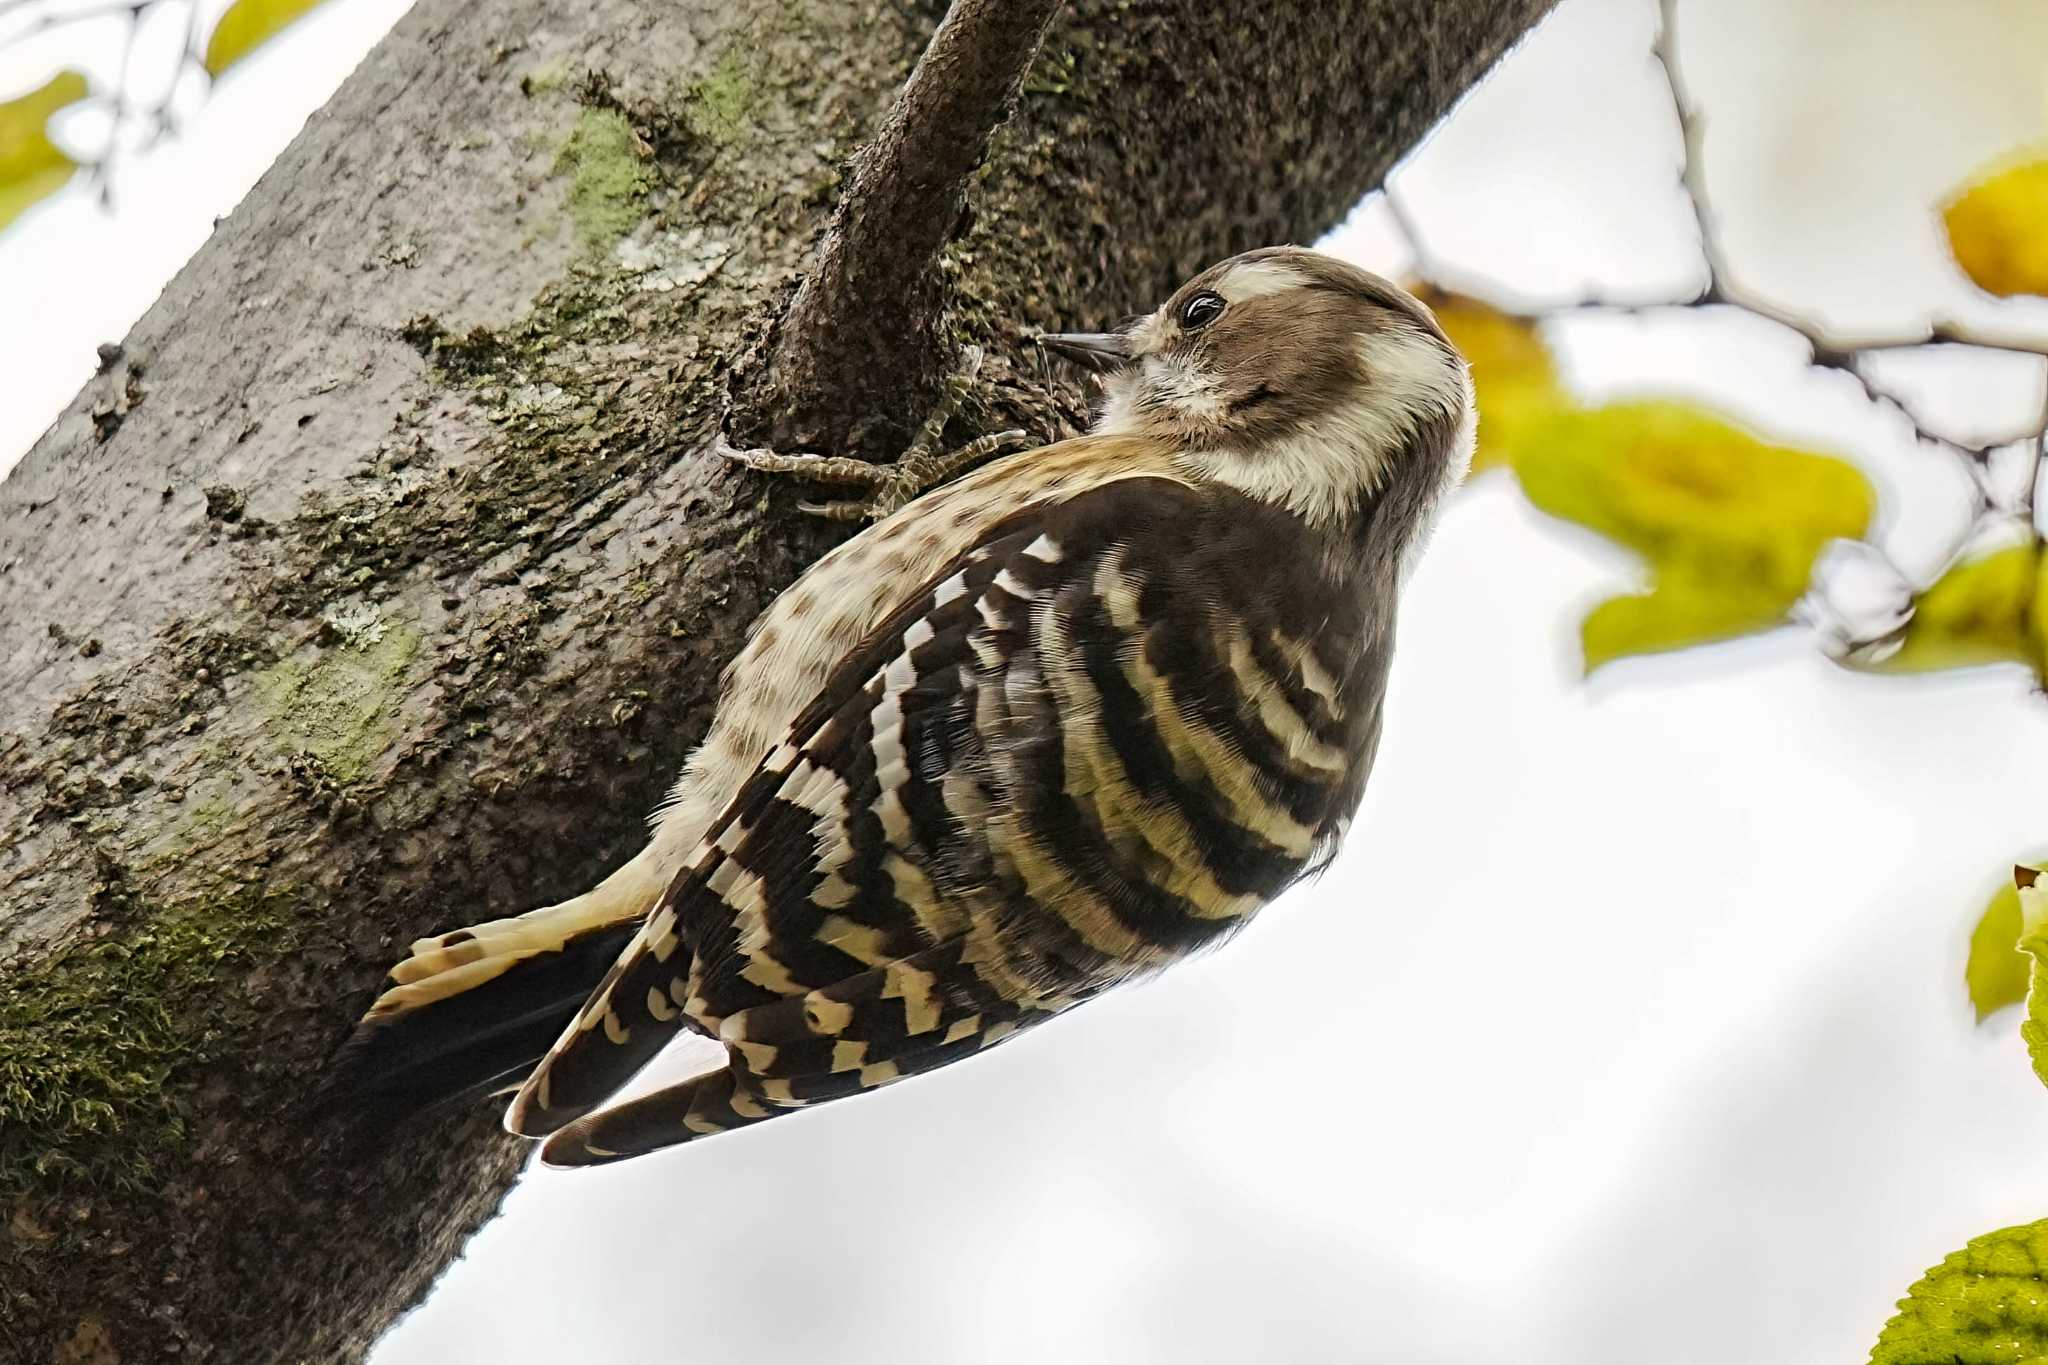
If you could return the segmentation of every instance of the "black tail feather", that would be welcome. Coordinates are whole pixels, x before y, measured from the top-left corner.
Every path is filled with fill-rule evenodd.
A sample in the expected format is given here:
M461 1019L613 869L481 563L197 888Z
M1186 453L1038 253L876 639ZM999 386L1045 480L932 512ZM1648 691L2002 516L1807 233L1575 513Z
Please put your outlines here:
M478 986L409 1011L363 1021L339 1053L317 1103L319 1112L349 1117L352 1126L387 1127L424 1112L478 1098L518 1082L544 1056L626 946L638 926L628 921L570 939L561 949L525 959Z

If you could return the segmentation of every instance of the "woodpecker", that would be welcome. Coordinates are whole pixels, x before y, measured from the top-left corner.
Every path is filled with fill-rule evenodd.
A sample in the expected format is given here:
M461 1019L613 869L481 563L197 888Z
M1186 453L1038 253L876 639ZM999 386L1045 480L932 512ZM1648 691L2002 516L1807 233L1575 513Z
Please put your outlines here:
M765 1120L963 1059L1228 936L1285 889L1331 859L1358 804L1380 736L1398 593L1445 496L1468 468L1476 423L1467 366L1425 305L1390 282L1314 250L1252 250L1199 273L1150 314L1115 332L1040 336L1042 347L1099 375L1105 402L1088 435L1002 456L907 502L909 488L961 463L920 453L895 475L843 458L732 452L763 472L871 485L874 498L820 509L887 513L806 571L762 616L724 678L722 703L635 858L576 900L418 941L356 1038L371 1089L408 1106L517 1086L505 1127L540 1139L549 1165L602 1164ZM606 1101L682 1030L723 1043L725 1065L623 1104Z

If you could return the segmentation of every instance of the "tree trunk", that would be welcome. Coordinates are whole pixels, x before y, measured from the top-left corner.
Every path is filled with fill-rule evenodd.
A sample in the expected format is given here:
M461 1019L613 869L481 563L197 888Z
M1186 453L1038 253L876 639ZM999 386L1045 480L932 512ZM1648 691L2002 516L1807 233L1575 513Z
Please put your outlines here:
M888 107L943 7L746 0L421 0L187 267L0 491L0 1354L26 1362L355 1360L496 1205L525 1152L482 1110L418 1125L375 1154L341 1149L306 1100L385 969L411 937L569 896L624 859L709 712L721 668L764 603L830 542L766 485L705 451L730 404L753 423L781 314L833 209L841 166ZM1098 325L1154 302L1184 275L1238 249L1313 237L1337 220L1548 5L1549 0L1271 0L1078 0L1062 9L946 243L930 332L988 348L969 429L1012 424L1052 437L1083 420L1079 391L1052 383L1022 340L1036 329ZM931 373L872 386L862 454L902 441Z

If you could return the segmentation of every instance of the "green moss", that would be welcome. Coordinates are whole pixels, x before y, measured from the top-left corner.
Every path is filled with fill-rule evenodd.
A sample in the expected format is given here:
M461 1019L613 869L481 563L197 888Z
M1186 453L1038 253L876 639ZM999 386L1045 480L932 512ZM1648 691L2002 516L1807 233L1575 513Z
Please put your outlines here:
M193 804L184 814L183 830L199 840L210 841L217 838L228 829L234 815L234 808L227 799L218 797Z
M567 206L581 242L594 254L606 250L641 220L645 211L645 197L652 176L640 153L640 145L626 117L615 109L585 108L557 155L554 172L571 177Z
M323 651L314 663L290 657L256 674L255 682L273 734L287 753L310 755L330 778L344 784L360 780L390 741L398 686L421 641L417 630L406 624L381 621L374 630L356 626L340 647Z
M691 83L686 90L685 119L690 130L700 139L721 145L728 145L738 140L748 127L755 96L754 81L737 51L728 48L705 76Z
M182 1099L202 1068L232 1046L232 1039L257 1022L245 985L254 969L290 951L295 925L290 892L259 885L157 913L140 925L80 944L33 968L10 967L0 999L0 1203L62 1179L114 1190L146 1186L165 1158L183 1151L190 1141ZM146 909L124 900L124 919L141 919ZM122 885L118 870L103 885Z

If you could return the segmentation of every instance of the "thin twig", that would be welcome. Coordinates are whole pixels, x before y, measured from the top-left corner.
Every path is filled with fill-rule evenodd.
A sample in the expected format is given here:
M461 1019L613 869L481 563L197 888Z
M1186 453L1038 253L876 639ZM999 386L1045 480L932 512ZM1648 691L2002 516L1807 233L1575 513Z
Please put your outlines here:
M2034 452L2034 465L2021 496L2019 514L2030 522L2035 518L2036 499L2044 479L2048 479L2048 371L2044 371L2042 403L2031 442Z
M115 167L121 155L121 132L126 126L133 111L129 91L131 65L138 38L141 10L131 14L123 36L121 55L114 84L116 105L107 143L100 157L90 166L89 173L97 188L102 211L112 210L112 180Z
M1864 361L1872 354L1954 347L2048 358L2048 336L1940 317L1913 331L1866 334L1838 333L1817 317L1778 303L1743 286L1736 280L1703 169L1704 120L1687 87L1676 49L1676 0L1659 0L1660 25L1651 50L1664 78L1682 142L1678 184L1695 227L1705 279L1689 296L1631 299L1593 293L1569 299L1507 301L1507 293L1496 286L1464 284L1431 257L1414 217L1390 185L1383 194L1396 226L1408 240L1417 276L1436 284L1482 297L1507 315L1534 322L1572 313L1638 315L1725 307L1754 316L1795 334L1807 344L1811 365L1849 376L1872 403L1895 410L1908 422L1918 440L1946 450L1971 466L1974 478L1991 450L2023 441L2041 440L2048 460L2048 421L1971 445L1939 434L1908 397L1872 378Z
M1908 399L1871 379L1860 360L1871 351L1941 344L1984 345L1984 341L1952 322L1933 323L1922 335L1899 338L1846 339L1835 336L1817 319L1743 289L1735 280L1703 171L1704 117L1691 97L1676 52L1678 0L1659 0L1660 22L1651 53L1662 71L1681 136L1680 181L1695 223L1708 281L1694 304L1734 306L1794 332L1807 341L1813 365L1842 372L1857 382L1871 401L1894 408L1910 423L1919 439L1942 447L1975 464L1983 461L1992 446L2009 443L2010 439L1973 447L1937 435ZM2048 339L2035 339L2031 345L1996 347L2048 356Z
M1962 554L1998 509L1992 495L1990 451L2020 441L2048 441L2048 398L2039 426L1973 447L1935 433L1906 398L1872 379L1861 362L1871 352L1943 345L1965 345L1995 351L2048 357L2048 338L2001 338L1993 342L1976 329L1942 319L1931 323L1923 334L1901 338L1840 341L1816 320L1745 291L1734 285L1701 168L1704 120L1690 98L1676 54L1676 0L1659 0L1660 26L1652 51L1664 74L1682 137L1681 182L1692 209L1709 278L1700 303L1728 304L1793 331L1807 341L1812 365L1839 371L1853 378L1872 402L1892 407L1908 421L1918 438L1956 456L1970 482L1974 505L1941 563L1950 564ZM1902 583L1913 584L1884 548L1866 540L1870 549ZM1894 637L1905 627L1903 622L1874 642L1848 642L1859 649Z
M89 107L104 107L110 118L106 138L96 152L79 160L86 184L97 192L103 208L109 208L118 165L131 154L147 151L175 129L174 111L180 79L187 67L205 68L197 46L201 15L198 0L115 0L69 8L45 0L0 0L0 48L61 28L107 18L126 18L119 61L111 91L90 93L82 103ZM184 9L184 32L174 67L165 77L161 96L145 101L134 98L131 89L140 26L146 12L181 4ZM5 26L9 19L16 21L12 30Z
M1660 24L1650 52L1661 68L1681 137L1679 179L1696 227L1707 278L1698 296L1699 301L1724 294L1732 278L1718 232L1718 220L1706 191L1703 167L1704 119L1690 97L1675 55L1676 0L1660 0Z
M1409 251L1411 272L1419 279L1444 284L1448 273L1429 251L1419 223L1398 193L1391 176L1381 187L1381 198L1397 230L1404 239Z
M1676 0L1658 0L1660 25L1651 50L1664 78L1682 142L1678 182L1695 227L1705 280L1689 295L1628 299L1594 293L1565 300L1515 300L1499 286L1458 280L1459 272L1434 259L1416 219L1390 182L1382 195L1397 231L1407 240L1414 274L1432 285L1478 297L1508 316L1535 323L1574 313L1636 315L1727 307L1797 334L1807 345L1810 365L1848 375L1871 403L1895 409L1910 424L1917 439L1954 454L1968 478L1974 504L1942 564L1953 563L2001 510L1992 495L1990 451L2023 442L2033 447L2037 467L2018 514L2031 518L2033 489L2048 473L2048 366L2044 366L2043 404L2035 421L2022 430L1973 446L1937 434L1908 398L1872 378L1865 363L1869 355L1953 346L2048 359L2048 337L1939 317L1916 331L1858 335L1836 333L1821 320L1744 288L1735 278L1703 169L1704 120L1687 87L1676 51ZM1872 635L1851 629L1851 614L1835 604L1825 583L1816 583L1793 613L1825 636L1837 658L1870 655L1896 645L1910 620L1913 601L1924 588L1880 544L1868 540L1855 542L1860 552L1893 582L1901 599L1893 619Z

